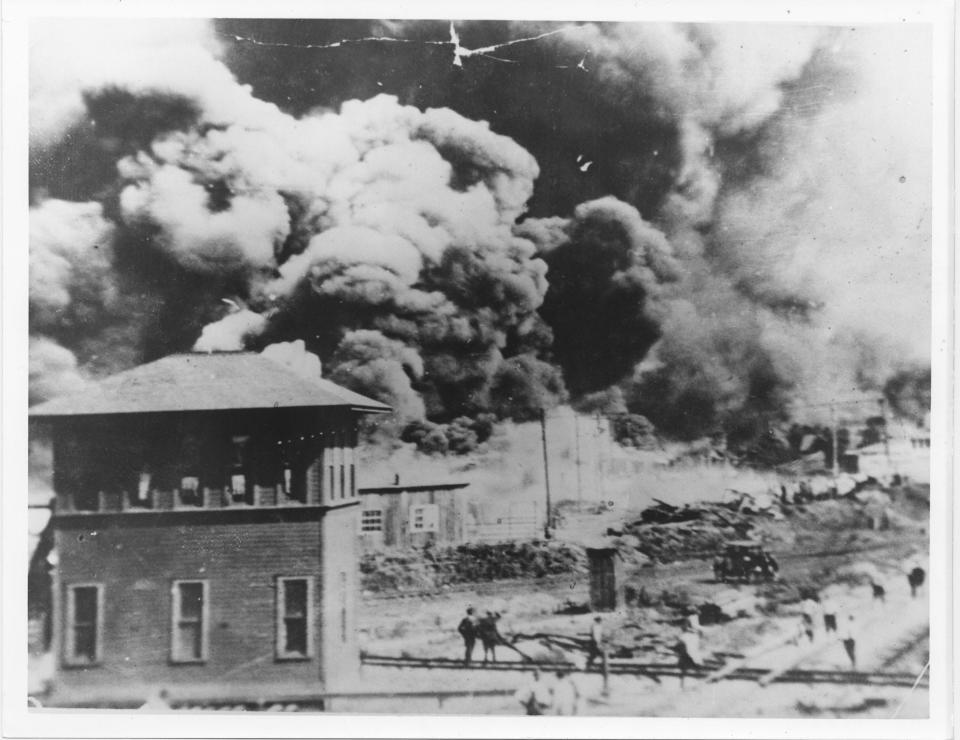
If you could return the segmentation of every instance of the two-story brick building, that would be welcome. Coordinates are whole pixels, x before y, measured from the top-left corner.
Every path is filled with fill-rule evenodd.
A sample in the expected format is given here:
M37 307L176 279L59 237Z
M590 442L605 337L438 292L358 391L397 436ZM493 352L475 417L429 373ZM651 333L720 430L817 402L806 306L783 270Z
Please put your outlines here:
M180 701L305 699L349 685L359 668L355 635L359 506L355 453L359 415L390 410L387 406L318 378L308 378L266 357L252 353L176 354L110 377L82 394L55 399L30 410L32 418L50 423L54 447L55 541L58 562L53 574L53 645L58 667L50 704L65 706L117 704L137 702L161 685Z

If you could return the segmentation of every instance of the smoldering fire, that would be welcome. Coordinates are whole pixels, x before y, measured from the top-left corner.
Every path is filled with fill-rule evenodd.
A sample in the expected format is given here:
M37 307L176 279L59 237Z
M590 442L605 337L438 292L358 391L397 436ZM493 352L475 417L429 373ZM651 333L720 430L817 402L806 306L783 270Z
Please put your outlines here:
M749 430L753 418L783 418L790 402L883 387L889 378L929 363L929 147L922 135L930 86L890 62L893 39L881 30L587 23L459 23L461 47L478 48L558 30L544 38L454 60L447 22L219 21L174 23L51 21L37 25L31 52L31 397L39 401L93 377L174 351L260 349L301 339L338 381L391 403L402 421L496 414L523 418L539 406L609 395L669 433L693 437L719 426ZM899 32L923 64L924 38ZM410 40L337 44L328 42L379 35ZM877 115L894 97L905 102L898 115Z

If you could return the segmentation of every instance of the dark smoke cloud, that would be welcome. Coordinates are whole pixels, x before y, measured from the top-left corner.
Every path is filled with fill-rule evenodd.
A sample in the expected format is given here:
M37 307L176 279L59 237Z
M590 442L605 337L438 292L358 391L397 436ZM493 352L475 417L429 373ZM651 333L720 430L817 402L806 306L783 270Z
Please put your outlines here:
M804 405L853 391L880 391L892 374L928 362L929 152L924 136L930 83L901 61L903 44L923 59L923 33L790 27L600 23L457 22L461 57L456 57L448 21L224 20L208 23L50 22L39 24L31 52L31 183L33 187L31 322L37 350L37 386L56 393L54 378L95 375L178 350L255 349L302 340L337 380L390 401L404 420L496 413L523 419L564 399L641 413L670 434L691 437L723 427L746 438ZM467 51L546 34L479 54ZM405 40L337 43L374 35Z
M662 283L677 279L680 269L673 257L671 247L662 232L643 220L636 209L612 197L580 204L567 224L559 231L555 218L542 225L527 221L519 228L520 232L548 240L542 249L549 268L549 287L541 313L554 332L553 353L563 368L571 390L578 394L594 392L617 382L626 376L660 336Z

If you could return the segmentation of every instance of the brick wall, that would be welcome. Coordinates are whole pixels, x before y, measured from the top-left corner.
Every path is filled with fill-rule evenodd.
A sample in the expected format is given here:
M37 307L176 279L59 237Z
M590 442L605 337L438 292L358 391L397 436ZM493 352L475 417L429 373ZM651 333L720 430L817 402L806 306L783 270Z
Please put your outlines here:
M169 687L173 695L209 695L247 685L266 696L288 692L292 686L321 689L322 662L328 657L349 672L356 661L355 642L337 649L335 657L322 654L331 644L328 621L342 610L331 601L342 596L339 582L330 581L347 572L347 595L351 634L355 624L353 609L356 579L354 507L326 513L319 507L181 512L153 512L62 516L57 520L56 545L60 558L55 587L57 604L64 605L67 587L72 583L102 582L104 588L103 661L98 667L59 668L53 703L70 704L143 692L146 685ZM316 578L315 598L316 628L324 632L311 659L300 661L275 660L275 580L277 576L312 576ZM208 579L208 660L202 665L174 664L170 662L172 581L179 579ZM59 651L63 635L63 607L58 606L55 620L56 646ZM321 549L329 561L322 566Z

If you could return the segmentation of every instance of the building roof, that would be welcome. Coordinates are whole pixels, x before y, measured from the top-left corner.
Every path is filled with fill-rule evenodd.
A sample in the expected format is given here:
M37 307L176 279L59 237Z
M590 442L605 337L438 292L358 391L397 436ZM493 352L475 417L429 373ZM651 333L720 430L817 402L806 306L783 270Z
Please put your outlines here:
M412 485L403 484L368 487L362 487L358 488L358 493L362 495L371 494L396 494L404 492L441 491L461 489L467 487L470 483L428 483Z
M30 408L30 416L42 418L110 414L310 407L343 407L362 412L390 412L389 406L346 389L324 379L307 377L274 360L252 352L229 353L191 353L171 355L111 376L76 394L57 398Z

